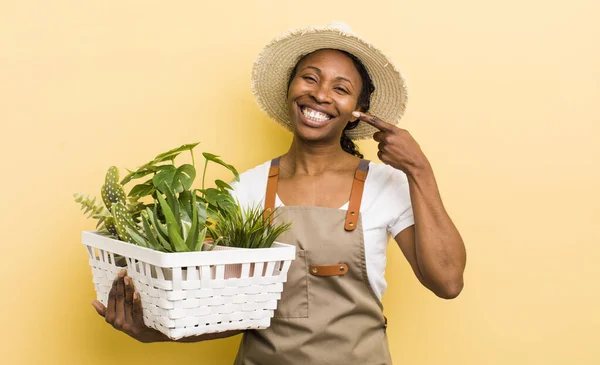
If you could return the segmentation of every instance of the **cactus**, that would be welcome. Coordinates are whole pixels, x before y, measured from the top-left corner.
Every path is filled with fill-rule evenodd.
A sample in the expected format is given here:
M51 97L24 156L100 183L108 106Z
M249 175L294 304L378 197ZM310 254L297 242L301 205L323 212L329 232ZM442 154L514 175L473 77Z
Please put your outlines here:
M124 189L122 185L119 181L119 172L117 166L111 166L108 170L105 177L105 184L102 185L101 192L104 203L107 208L113 214L105 219L104 223L107 230L123 241L134 243L132 236L128 231L127 227L136 231L139 230L133 217L132 211L143 206L138 204L128 205Z
M114 218L111 216L104 218L104 226L108 232L109 232L116 237L118 237L118 231L116 225L115 227Z
M96 204L96 198L90 199L90 197L82 194L74 194L75 201L82 205L82 210L85 209L84 214L90 213L87 217L98 219L97 228L100 231L107 231L115 237L126 242L135 242L126 228L136 231L140 230L133 217L133 213L140 213L133 211L137 209L141 211L144 207L142 203L137 203L128 205L123 187L119 182L119 173L117 167L111 166L108 170L105 177L105 184L102 185L101 194L104 206Z
M108 210L112 210L112 205L121 202L126 206L126 196L123 187L119 182L119 175L118 168L112 165L108 170L105 177L105 183L101 189L101 193L103 201Z
M120 240L132 243L135 243L131 235L128 233L127 228L133 229L137 230L136 224L131 216L131 214L127 209L123 202L118 202L112 205L112 209L111 209L114 219L114 225L118 234Z

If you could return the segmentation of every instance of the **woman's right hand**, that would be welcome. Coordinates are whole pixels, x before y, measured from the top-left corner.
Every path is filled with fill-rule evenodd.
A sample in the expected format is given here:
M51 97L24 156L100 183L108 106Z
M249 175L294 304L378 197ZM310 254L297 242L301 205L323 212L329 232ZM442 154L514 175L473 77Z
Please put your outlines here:
M144 324L140 294L134 290L132 279L127 276L127 271L123 268L114 281L108 296L108 306L106 307L100 302L96 300L92 301L92 305L100 316L104 317L106 322L113 326L116 329L125 333L138 341L147 343L152 342L169 341L168 337L156 330L148 327Z

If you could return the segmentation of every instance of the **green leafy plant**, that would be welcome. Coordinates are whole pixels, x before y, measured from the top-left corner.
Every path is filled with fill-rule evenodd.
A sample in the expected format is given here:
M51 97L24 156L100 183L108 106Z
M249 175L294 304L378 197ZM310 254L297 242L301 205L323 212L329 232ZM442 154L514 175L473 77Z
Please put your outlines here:
M210 236L215 244L231 244L233 239L225 239L226 235L216 236L227 231L220 227L226 227L225 219L231 219L237 225L249 225L248 221L240 218L244 211L228 192L233 188L220 179L215 181L216 188L205 188L205 178L208 165L212 163L225 167L238 181L239 175L235 168L221 160L219 156L208 153L202 153L205 160L202 176L202 188L192 189L196 174L193 150L199 143L187 144L158 155L152 160L142 165L136 170L127 170L128 174L120 181L118 167L112 166L108 169L101 190L103 206L96 203L96 199L82 194L74 194L75 201L80 203L88 217L98 219L97 228L99 232L121 240L163 252L186 252L202 250L205 239ZM256 233L251 233L253 245L248 247L269 247L276 237L273 232L279 232L278 227L263 230L265 240L261 243L256 243ZM185 151L191 152L192 164L175 165L175 158ZM132 181L141 179L145 180L133 186L127 195L124 186ZM237 239L244 239L238 234Z
M269 248L279 236L291 227L291 223L283 223L276 225L272 225L267 222L270 217L265 217L263 208L258 206L241 209L236 209L231 211L221 210L215 224L207 229L211 232L211 236L216 238L215 242L220 245L229 247L250 248ZM276 214L272 211L271 215Z

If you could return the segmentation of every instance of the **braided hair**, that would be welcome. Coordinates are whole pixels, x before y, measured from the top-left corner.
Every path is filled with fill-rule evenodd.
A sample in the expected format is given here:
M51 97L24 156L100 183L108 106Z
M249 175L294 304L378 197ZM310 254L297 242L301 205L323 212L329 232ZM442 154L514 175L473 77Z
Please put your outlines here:
M371 95L375 89L372 80L365 67L359 59L351 53L341 50L339 50L351 59L361 78L362 82L362 88L357 101L357 108L364 112L368 111L370 107L370 101ZM347 136L346 131L356 128L359 123L358 119L356 121L348 123L344 129L340 141L341 146L344 151L350 154L358 157L362 159L364 157L360 152L357 146L351 138ZM300 61L299 60L291 73L288 82L288 89L296 73L297 66Z

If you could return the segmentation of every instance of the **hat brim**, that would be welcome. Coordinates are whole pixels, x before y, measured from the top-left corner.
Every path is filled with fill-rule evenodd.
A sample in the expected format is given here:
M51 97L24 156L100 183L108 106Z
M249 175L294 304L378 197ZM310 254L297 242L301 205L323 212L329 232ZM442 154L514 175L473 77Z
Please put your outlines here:
M376 116L385 122L396 125L400 120L405 111L407 100L407 90L405 81L402 75L390 60L369 42L343 30L324 27L311 27L294 30L276 38L263 49L253 66L251 87L260 108L270 117L286 128L292 130L286 103L287 95L287 84L291 73L296 64L303 56L320 49L336 49L348 52L357 57L363 63L373 82L375 90L371 96L371 105L368 113ZM355 140L369 138L378 130L366 123L359 123L356 128L346 131L347 136Z

